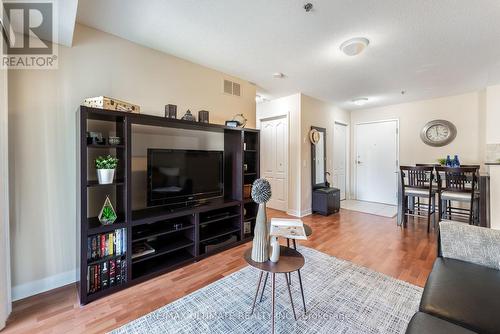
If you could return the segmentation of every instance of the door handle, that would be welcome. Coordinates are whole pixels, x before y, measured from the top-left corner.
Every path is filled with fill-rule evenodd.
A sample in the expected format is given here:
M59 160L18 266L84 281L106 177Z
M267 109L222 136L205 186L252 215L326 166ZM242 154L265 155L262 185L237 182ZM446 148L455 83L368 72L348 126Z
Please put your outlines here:
M361 164L362 162L358 160L357 161L356 160L357 164Z

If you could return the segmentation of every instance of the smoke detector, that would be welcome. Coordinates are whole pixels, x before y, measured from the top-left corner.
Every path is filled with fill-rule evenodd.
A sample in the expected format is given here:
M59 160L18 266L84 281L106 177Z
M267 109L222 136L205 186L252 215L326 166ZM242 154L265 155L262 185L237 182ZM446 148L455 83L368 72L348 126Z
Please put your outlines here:
M340 45L340 50L345 54L348 56L355 56L359 54L364 51L365 48L369 45L369 41L367 38L361 37L358 37L347 40Z
M306 3L304 6L304 8L306 12L310 12L313 8L313 4L311 3Z

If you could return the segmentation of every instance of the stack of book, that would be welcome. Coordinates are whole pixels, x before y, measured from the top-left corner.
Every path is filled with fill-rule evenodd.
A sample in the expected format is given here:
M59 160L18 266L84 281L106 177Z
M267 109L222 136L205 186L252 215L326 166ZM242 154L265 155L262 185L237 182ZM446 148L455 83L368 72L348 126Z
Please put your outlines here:
M126 229L118 229L110 233L99 234L88 237L87 254L87 259L89 263L87 270L87 291L89 294L126 282L127 265L125 257L127 244Z
M95 235L88 237L87 260L91 262L110 256L117 256L125 254L126 250L126 229L118 229L113 232L104 234Z
M87 279L87 292L91 294L108 288L126 282L126 274L127 270L126 259L120 258L110 260L101 262L97 264L91 265L88 266Z

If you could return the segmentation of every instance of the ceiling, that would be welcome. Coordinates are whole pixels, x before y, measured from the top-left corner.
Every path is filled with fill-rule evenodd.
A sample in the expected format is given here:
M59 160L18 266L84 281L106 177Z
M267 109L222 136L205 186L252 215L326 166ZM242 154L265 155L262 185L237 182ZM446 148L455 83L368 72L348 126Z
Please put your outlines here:
M257 84L259 94L269 99L299 92L333 103L347 110L360 108L350 101L361 96L370 100L364 108L475 91L500 82L500 1L493 0L309 0L315 6L309 14L302 8L306 1L296 0L182 0L178 1L164 0L135 1L131 0L80 0L76 20L81 23L126 39L233 75ZM359 36L368 37L370 46L360 55L353 57L344 56L339 50L340 44L347 39ZM273 78L275 71L286 75L281 79Z

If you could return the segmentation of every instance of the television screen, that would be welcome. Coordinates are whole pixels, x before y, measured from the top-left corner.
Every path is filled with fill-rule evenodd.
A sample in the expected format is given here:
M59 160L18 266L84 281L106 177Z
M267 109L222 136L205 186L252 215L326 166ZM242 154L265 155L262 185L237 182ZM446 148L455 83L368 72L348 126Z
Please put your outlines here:
M186 203L204 199L223 196L223 151L215 151L183 150L157 149L148 149L148 206L151 206Z

